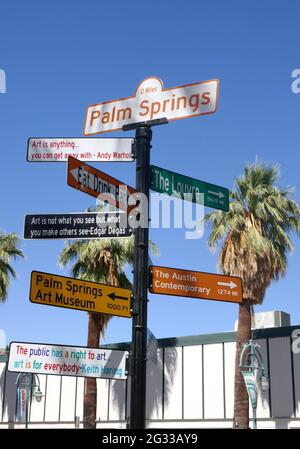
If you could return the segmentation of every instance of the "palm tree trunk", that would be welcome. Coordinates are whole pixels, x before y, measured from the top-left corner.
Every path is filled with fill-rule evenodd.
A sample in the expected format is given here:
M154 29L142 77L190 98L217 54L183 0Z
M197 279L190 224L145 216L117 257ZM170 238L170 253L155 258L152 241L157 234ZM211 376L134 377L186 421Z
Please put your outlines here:
M96 419L97 397L97 387L96 378L85 378L84 391L84 409L83 413L84 427L86 429L96 429ZM88 330L88 335L87 346L90 347L98 348L99 344L101 328L100 314L90 313L89 312Z
M243 344L248 342L251 337L251 316L250 301L244 299L242 303L239 306L239 314L237 336L236 348L235 371L234 398L234 428L246 429L249 428L249 399L243 376L239 367L241 350Z

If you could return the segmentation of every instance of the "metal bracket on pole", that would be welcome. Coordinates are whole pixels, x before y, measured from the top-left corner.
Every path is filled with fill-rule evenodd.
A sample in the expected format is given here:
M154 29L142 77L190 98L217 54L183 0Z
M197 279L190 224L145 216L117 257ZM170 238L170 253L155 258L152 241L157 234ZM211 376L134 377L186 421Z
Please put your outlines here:
M130 376L130 358L129 354L126 358L125 363L125 374L127 375L129 374Z
M136 318L139 313L139 311L137 307L137 302L132 294L131 299L131 307L130 309L133 319L135 316Z
M135 138L132 146L132 156L135 161L136 159L136 140Z
M124 125L122 128L123 131L136 130L137 128L144 127L150 127L163 124L167 124L168 122L167 118L159 118L161 119L156 119L147 121ZM135 141L136 143L136 138Z

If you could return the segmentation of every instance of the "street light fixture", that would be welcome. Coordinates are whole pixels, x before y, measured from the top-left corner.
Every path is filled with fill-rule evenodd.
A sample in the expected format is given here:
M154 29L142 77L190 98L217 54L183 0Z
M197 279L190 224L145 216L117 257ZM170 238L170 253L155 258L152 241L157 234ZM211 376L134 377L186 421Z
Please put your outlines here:
M269 387L269 379L265 371L262 355L259 349L261 345L255 344L251 338L248 343L243 344L241 353L239 366L243 375L247 390L249 398L251 403L253 414L253 429L257 429L257 422L256 415L258 392L258 381L260 381L262 391L268 391Z
M41 402L43 396L44 396L41 390L40 389L39 385L34 392L33 395L33 396L38 403Z

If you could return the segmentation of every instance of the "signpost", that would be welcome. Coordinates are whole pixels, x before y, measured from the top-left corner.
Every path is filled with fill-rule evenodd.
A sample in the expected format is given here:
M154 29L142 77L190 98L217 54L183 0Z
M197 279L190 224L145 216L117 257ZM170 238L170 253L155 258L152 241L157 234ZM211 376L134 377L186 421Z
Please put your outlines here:
M101 194L101 199L116 207L128 211L128 196L136 192L137 191L128 186L124 185L124 183L100 171L89 165L70 156L68 159L68 163L67 182L69 186L82 191L96 198Z
M218 79L211 80L165 89L161 80L156 77L148 77L139 84L133 96L92 105L87 108L83 133L87 136L118 130L136 130L134 145L132 139L38 138L29 138L27 161L32 162L68 161L67 182L69 186L82 191L129 213L135 207L142 224L149 212L149 200L145 210L141 207L141 203L128 207L128 196L139 193L149 198L149 189L195 202L203 201L204 205L225 211L229 211L229 193L228 189L185 176L154 166L150 166L150 154L152 134L151 126L174 120L216 113L218 100ZM132 342L130 360L131 390L130 405L130 429L145 429L147 340L150 358L157 363L157 341L147 327L148 287L151 293L239 303L243 300L242 279L235 277L163 267L149 266L148 260L149 228L141 225L134 230L135 240L134 258L133 303L131 309L131 291L113 286L34 271L31 276L30 301L35 303L126 317L132 317ZM81 375L85 377L102 377L102 370L109 370L109 378L126 378L124 353L117 355L118 367L112 355L108 355L102 350L13 342L10 351L9 370L30 373ZM126 214L114 213L104 213L104 220L99 222L100 213L36 215L26 215L24 234L25 239L93 238L129 236L132 232L124 218ZM126 161L136 159L136 190L125 185L120 181L88 165L79 159L87 161ZM105 362L104 366L96 366L95 360ZM122 361L122 370L118 371ZM108 365L113 359L113 366Z
M150 188L155 191L191 201L195 203L199 203L200 198L196 196L203 193L203 200L202 204L206 206L227 211L229 210L229 193L228 189L192 178L152 165L150 167L151 173Z
M24 228L24 239L89 239L130 237L133 232L127 223L127 214L123 212L119 213L113 212L100 212L96 213L75 213L63 214L25 215Z
M81 377L89 377L113 379L123 380L127 379L126 360L128 356L128 351L110 350L95 348L57 345L51 345L42 343L12 342L10 345L8 365L8 371L12 372L70 376Z
M95 312L129 318L131 317L131 290L121 288L109 285L103 284L40 272L34 271L31 274L30 301L33 303L66 308L90 312Z
M152 133L151 126L168 122L168 121L214 113L217 109L218 91L218 80L205 81L164 90L162 81L156 77L151 77L142 81L137 88L135 94L131 97L105 102L88 107L84 127L84 135L90 135L123 129L124 130L136 129L135 141L136 173L136 191L144 195L149 201L150 177L150 153ZM135 231L135 245L133 294L134 298L133 305L131 368L130 428L139 429L145 428L146 380L147 334L148 258L148 244L149 236L148 227L139 226ZM71 185L95 196L97 189L91 187L88 174L82 175L84 167L76 172L71 167L72 159L69 159L70 168L67 173L72 173L73 179L67 182ZM140 210L140 216L147 212ZM121 207L126 211L126 207Z
M142 81L137 88L133 96L92 105L88 107L85 120L84 131L84 135L92 135L122 129L124 125L136 124L163 118L167 119L168 121L214 113L217 109L218 93L218 80L211 80L164 89L162 81L156 77L149 77Z
M173 268L154 266L149 266L150 289L151 293L166 295L188 297L200 299L205 299L229 302L237 303L241 303L243 299L243 294L242 279L238 277L192 271Z
M133 299L132 342L130 363L131 377L130 418L130 429L144 429L146 416L146 389L147 359L147 311L148 281L149 231L148 227L139 226L135 230L134 265L133 288ZM136 155L136 190L149 198L149 177L150 155L152 132L150 126L137 126L135 135L136 141L135 153ZM141 222L145 221L143 214L149 214L149 201L147 201L147 210L141 210L140 214Z
M89 162L126 162L135 160L132 153L133 138L127 138L68 138L61 137L59 138L45 138L33 137L28 139L27 152L27 162L67 162L69 155Z

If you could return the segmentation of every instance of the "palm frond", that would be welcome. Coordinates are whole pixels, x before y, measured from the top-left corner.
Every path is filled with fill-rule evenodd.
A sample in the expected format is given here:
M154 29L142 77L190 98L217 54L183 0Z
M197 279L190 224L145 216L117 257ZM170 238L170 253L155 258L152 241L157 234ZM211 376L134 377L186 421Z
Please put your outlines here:
M5 301L7 297L8 289L10 285L10 278L16 278L16 273L10 264L11 259L16 259L19 257L24 257L23 252L19 248L20 240L16 233L5 234L2 232L0 232L0 300Z
M218 261L219 270L224 273L243 277L244 283L244 297L259 303L263 300L266 289L272 280L276 280L285 275L287 268L287 254L292 251L293 247L289 233L294 232L300 236L300 209L298 204L290 198L292 190L279 188L277 184L280 173L279 165L269 165L257 159L254 164L245 166L243 175L237 178L233 189L230 194L231 199L229 211L225 212L221 211L207 213L204 219L211 229L208 239L208 244L211 250L216 250L219 244L222 244Z

